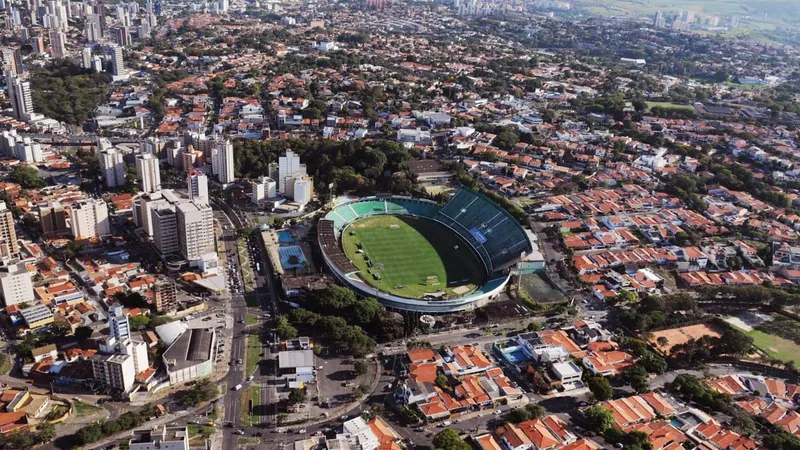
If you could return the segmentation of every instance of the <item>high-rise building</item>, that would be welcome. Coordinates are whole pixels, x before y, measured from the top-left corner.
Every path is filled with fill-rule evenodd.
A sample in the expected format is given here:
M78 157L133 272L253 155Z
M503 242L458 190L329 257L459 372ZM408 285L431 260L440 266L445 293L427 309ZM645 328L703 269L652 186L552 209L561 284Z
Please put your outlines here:
M146 154L141 154L136 156L136 169L139 188L142 192L149 193L155 192L161 190L161 183L159 161L153 154L148 153Z
M2 295L5 307L22 303L26 303L35 300L32 279L33 272L28 271L26 263L18 263L0 268L0 295Z
M214 146L212 150L212 173L217 176L218 182L225 184L235 181L234 170L234 164L233 143L228 139L223 137L217 136L214 141Z
M153 232L152 235L153 243L161 255L168 255L177 253L180 249L178 234L179 234L177 216L174 206L166 202L159 202L151 207L152 225Z
M98 42L102 37L101 15L95 14L87 14L85 21L84 28L84 35L85 39L89 42Z
M115 389L125 392L129 392L135 381L135 376L134 359L131 355L117 354L98 354L92 356L91 360L92 364L94 380Z
M228 13L229 7L229 0L218 0L218 11L219 13L224 14Z
M657 11L654 18L654 22L653 24L655 28L665 28L666 26L666 21L662 12L661 11Z
M178 238L181 255L189 261L197 261L202 259L205 255L214 251L213 213L211 207L206 204L201 204L194 202L181 202L176 206L178 229Z
M53 201L43 206L39 206L39 220L44 233L56 232L55 233L66 231L68 229L67 224L67 215L62 205L59 201Z
M118 352L122 354L131 356L133 360L134 372L136 374L143 372L149 368L148 352L146 343L140 340L135 340L128 338L118 342L117 347Z
M15 224L12 212L8 209L4 201L0 201L0 257L7 258L15 257L19 255L20 250L15 229Z
M198 172L190 172L187 177L187 188L190 199L201 204L208 204L209 200L207 177L206 175Z
M690 10L682 10L680 13L680 21L690 24L694 21L694 12Z
M99 157L100 166L106 187L112 188L126 185L125 167L122 153L115 148L111 147L100 151L98 155Z
M111 333L118 341L122 341L131 337L131 333L129 319L122 306L116 305L109 310L108 317Z
M20 40L23 45L26 45L30 43L30 32L29 28L25 27L21 27L19 37L20 35Z
M287 150L286 155L279 157L278 166L278 189L281 193L285 194L287 190L291 190L294 186L287 186L287 180L290 178L300 178L307 175L305 164L300 164L300 159L298 155L294 154L291 150Z
M90 47L86 47L82 50L81 54L82 68L87 69L91 69L92 65L92 48Z
M40 36L36 36L38 37L33 37L31 40L32 50L34 54L44 54L45 52L44 38Z
M115 45L110 45L108 51L109 49L109 56L111 60L112 68L112 75L117 76L122 76L126 74L126 71L124 67L123 55L123 51L121 46Z
M27 136L16 142L15 156L21 161L28 162L43 162L43 156L40 144L29 137Z
M66 47L67 39L65 33L59 29L57 30L51 30L50 35L51 53L54 58L64 58L66 55Z
M261 176L258 180L251 182L251 186L252 194L251 198L253 202L258 203L266 199L275 197L277 193L277 183L269 177Z
M174 282L170 279L166 277L158 277L154 284L154 302L158 313L163 313L177 310L177 290Z
M313 197L313 178L306 176L299 178L293 178L293 185L292 200L297 203L304 205L310 202Z
M22 58L20 49L5 47L0 50L2 54L2 64L4 73L10 73L15 76L23 73L23 67Z
M7 76L8 89L9 99L11 103L14 117L18 120L27 122L33 119L35 115L33 105L30 83L27 81L23 81L16 77L12 76Z
M130 27L126 26L120 26L116 31L116 36L118 45L122 47L129 46L132 44L131 37L131 32Z
M84 199L72 205L70 211L70 219L73 236L78 239L91 238L110 234L110 223L108 217L108 211L107 204L101 199Z

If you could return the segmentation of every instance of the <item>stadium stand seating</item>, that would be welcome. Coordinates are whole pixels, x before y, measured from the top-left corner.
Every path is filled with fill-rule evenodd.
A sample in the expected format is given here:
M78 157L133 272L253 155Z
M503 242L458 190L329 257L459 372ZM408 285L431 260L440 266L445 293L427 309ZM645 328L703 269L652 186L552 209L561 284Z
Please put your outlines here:
M531 247L524 230L508 212L484 196L462 187L451 199L448 203L441 208L435 219L456 230L466 240L476 248L491 272L511 262L516 261L521 253L531 251Z

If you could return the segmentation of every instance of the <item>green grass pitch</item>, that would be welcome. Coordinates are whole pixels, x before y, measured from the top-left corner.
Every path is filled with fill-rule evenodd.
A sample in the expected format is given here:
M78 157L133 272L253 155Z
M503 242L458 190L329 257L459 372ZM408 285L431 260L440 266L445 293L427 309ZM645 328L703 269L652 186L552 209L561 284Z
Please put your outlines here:
M430 220L405 216L377 216L358 220L344 230L342 240L344 251L358 269L363 280L381 291L408 298L421 298L427 293L443 291L453 299L474 291L482 281L483 271L482 266L467 244L447 228ZM365 258L365 254L373 264L370 265ZM363 253L358 253L360 243ZM375 278L374 273L379 274L379 279Z

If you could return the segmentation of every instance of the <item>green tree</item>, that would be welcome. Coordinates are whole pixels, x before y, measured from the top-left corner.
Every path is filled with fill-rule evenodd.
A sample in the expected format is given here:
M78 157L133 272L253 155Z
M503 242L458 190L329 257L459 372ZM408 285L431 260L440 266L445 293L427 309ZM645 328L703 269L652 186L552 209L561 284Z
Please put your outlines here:
M26 189L37 189L46 186L46 184L39 175L39 171L34 167L28 166L16 166L12 173L12 179Z
M304 402L306 398L306 393L304 389L292 388L289 393L288 399L291 404L298 404Z
M510 410L506 417L509 422L516 423L521 423L527 421L531 419L531 414L524 408L515 408Z
M515 132L508 130L504 130L498 134L495 139L494 144L498 147L505 150L509 150L513 148L515 144L519 141L519 137Z
M530 414L531 418L535 419L543 417L546 415L546 410L541 406L537 404L531 403L525 404L525 410Z
M354 363L354 368L355 372L359 375L363 375L367 373L368 369L367 363L362 360L359 360Z
M584 416L586 420L587 429L588 429L597 433L602 433L613 426L615 419L614 413L601 405L597 404L587 408L584 412Z
M592 393L595 399L599 401L604 401L610 399L613 395L613 389L610 384L607 378L600 376L593 376L588 379L587 384L589 389Z
M53 335L61 337L66 336L72 333L72 328L70 324L66 319L60 319L53 322L51 326L51 331Z
M471 450L470 445L463 440L455 429L449 428L435 434L433 441L433 445L436 450Z

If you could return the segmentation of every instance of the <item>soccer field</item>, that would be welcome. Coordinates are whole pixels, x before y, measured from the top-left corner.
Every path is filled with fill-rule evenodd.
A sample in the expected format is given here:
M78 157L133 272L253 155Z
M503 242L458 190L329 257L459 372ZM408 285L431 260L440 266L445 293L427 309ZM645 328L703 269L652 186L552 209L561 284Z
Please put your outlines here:
M443 292L452 297L459 297L474 291L482 281L483 272L480 263L467 245L460 238L445 227L430 220L405 216L377 216L358 220L345 229L342 238L343 250L359 270L362 279L381 291L408 298L421 298L427 293Z

